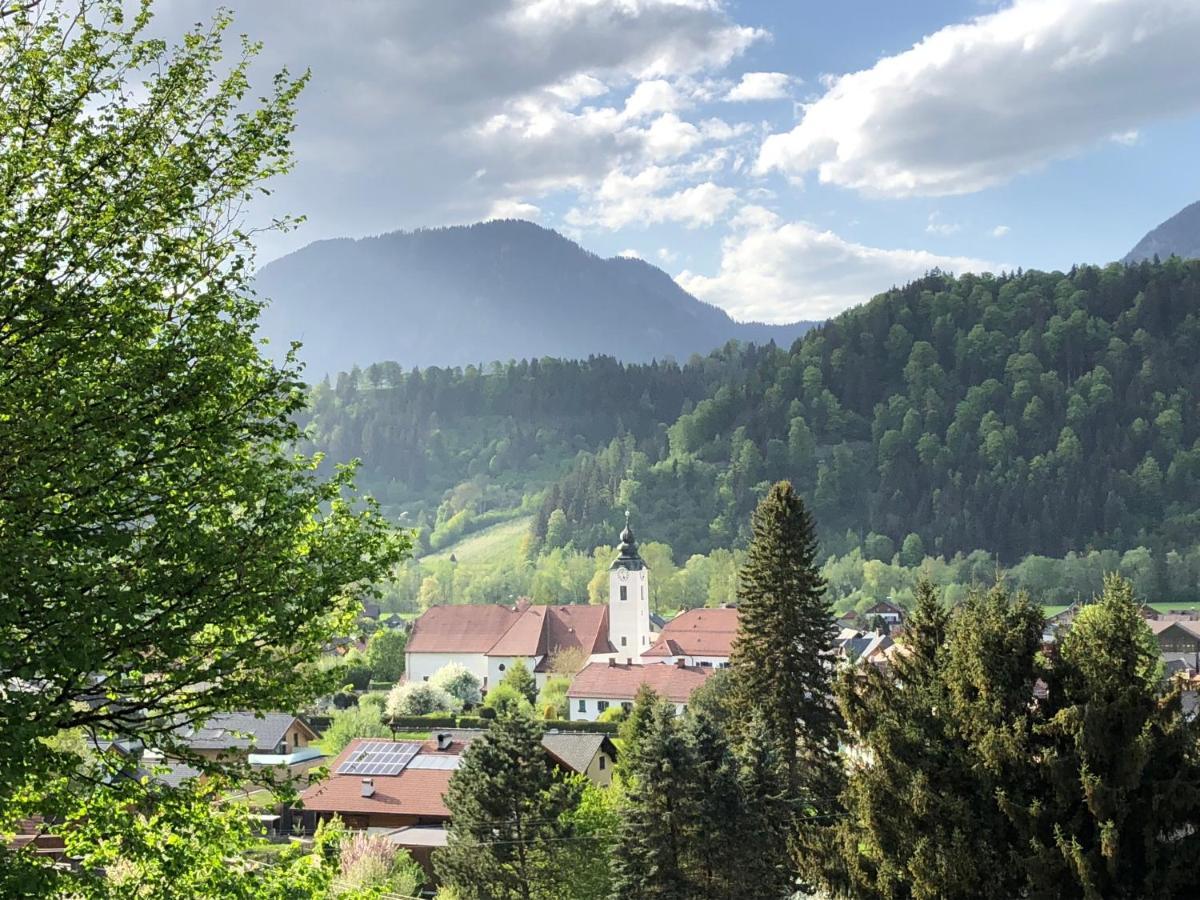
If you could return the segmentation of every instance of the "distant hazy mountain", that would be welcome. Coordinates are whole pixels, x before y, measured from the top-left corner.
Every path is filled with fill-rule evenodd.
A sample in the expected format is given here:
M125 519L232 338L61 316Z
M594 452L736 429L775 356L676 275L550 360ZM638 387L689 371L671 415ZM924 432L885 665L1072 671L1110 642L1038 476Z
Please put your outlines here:
M406 367L448 366L551 355L565 359L607 354L629 362L672 356L682 362L694 353L708 353L731 339L788 345L816 323L777 325L734 322L725 312L690 295L663 271L645 262L627 258L602 259L555 232L524 221L504 220L468 226L393 233L374 238L323 240L264 266L256 278L258 294L272 301L262 318L261 332L275 348L300 339L308 379L379 361L395 361Z
M1184 258L1200 258L1200 201L1188 206L1146 234L1122 260L1128 263L1151 259L1155 256L1165 259L1172 255Z

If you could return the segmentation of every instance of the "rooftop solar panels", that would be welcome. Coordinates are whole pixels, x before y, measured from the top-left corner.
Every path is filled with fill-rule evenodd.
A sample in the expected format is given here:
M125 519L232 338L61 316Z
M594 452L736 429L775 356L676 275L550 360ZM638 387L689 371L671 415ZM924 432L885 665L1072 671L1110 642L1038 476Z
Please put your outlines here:
M368 741L357 747L337 769L338 775L357 775L372 776L397 775L410 763L420 750L421 745L417 743L382 741Z

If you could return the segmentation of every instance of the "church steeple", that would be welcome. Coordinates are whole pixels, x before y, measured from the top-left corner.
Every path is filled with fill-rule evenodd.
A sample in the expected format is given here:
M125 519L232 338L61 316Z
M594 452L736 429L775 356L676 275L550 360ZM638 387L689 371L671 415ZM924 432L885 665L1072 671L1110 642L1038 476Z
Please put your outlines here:
M625 516L625 526L619 536L618 554L609 569L625 568L630 571L638 571L647 568L638 551L638 547L630 523L630 512L626 509Z
M648 600L648 568L640 556L627 511L625 526L621 533L617 556L610 567L609 636L613 651L618 659L623 658L630 662L638 661L642 653L649 649L651 636Z

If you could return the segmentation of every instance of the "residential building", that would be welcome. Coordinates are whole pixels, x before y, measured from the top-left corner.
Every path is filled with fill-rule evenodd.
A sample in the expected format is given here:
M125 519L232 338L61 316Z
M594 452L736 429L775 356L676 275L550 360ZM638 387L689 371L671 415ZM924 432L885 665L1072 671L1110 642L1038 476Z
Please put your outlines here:
M641 656L643 661L649 663L665 662L674 664L681 661L688 666L723 668L728 666L738 626L738 610L732 607L689 609L666 623L653 646Z
M691 695L716 669L710 666L686 666L682 661L670 664L658 663L640 665L611 661L590 663L576 675L567 693L570 720L594 721L610 707L619 706L629 710L642 684L648 686L660 697L673 704L679 713L683 712Z

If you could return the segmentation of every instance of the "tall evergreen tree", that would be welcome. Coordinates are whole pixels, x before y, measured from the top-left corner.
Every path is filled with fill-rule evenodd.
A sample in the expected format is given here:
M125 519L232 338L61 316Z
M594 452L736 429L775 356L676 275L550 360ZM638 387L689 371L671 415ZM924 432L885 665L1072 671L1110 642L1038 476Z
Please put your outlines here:
M434 863L438 876L464 900L551 900L570 895L570 839L574 833L568 817L579 805L582 788L578 780L564 780L551 767L541 744L541 728L532 718L520 714L500 717L485 734L469 746L445 796L452 817L447 847L435 854Z
M813 519L789 481L775 484L756 509L752 520L753 536L739 582L739 630L730 659L742 709L749 715L760 717L784 753L783 763L791 796L799 797L803 788L830 793L836 780L837 716L831 697L830 655L834 636L833 616L817 560L818 547Z
M1024 795L1032 760L1014 751L1028 731L1027 710L1033 696L1033 661L1040 629L1040 613L1021 600L1013 602L1001 587L971 596L952 616L943 609L930 582L919 584L915 607L905 628L893 670L883 673L872 667L845 671L836 686L853 752L843 799L848 814L834 826L829 853L821 861L825 883L852 896L867 898L1008 898L1021 895L1023 879L1013 857L1017 839L995 796L999 788Z
M637 742L632 748L626 745L624 754L631 781L614 855L612 900L689 900L699 895L688 873L689 839L698 811L690 781L695 762L692 746L677 726L672 707L659 699L641 719L643 727Z
M738 764L725 736L713 721L706 717L689 714L683 722L683 734L690 746L693 764L692 772L680 786L694 795L695 815L687 840L688 870L698 895L710 898L739 898L751 892L740 868L747 854L757 854L744 817Z
M1178 898L1195 896L1200 865L1200 754L1197 728L1181 711L1179 689L1164 689L1160 650L1127 581L1110 574L1098 602L1083 609L1064 638L1056 662L1049 701L1053 715L1039 731L1044 788L1026 808L1014 811L1029 841L1030 896L1044 898Z
M727 836L737 847L738 869L744 892L733 896L754 896L766 900L793 896L796 879L789 852L791 807L786 796L786 786L780 776L779 754L770 733L759 720L747 727L737 758L740 805L734 826L727 830Z

